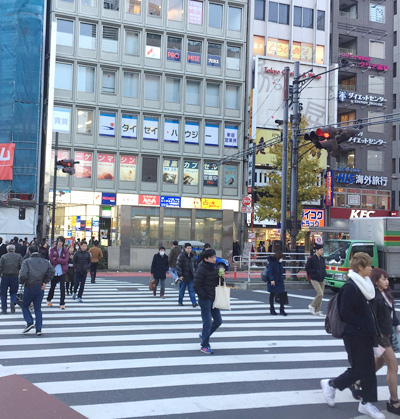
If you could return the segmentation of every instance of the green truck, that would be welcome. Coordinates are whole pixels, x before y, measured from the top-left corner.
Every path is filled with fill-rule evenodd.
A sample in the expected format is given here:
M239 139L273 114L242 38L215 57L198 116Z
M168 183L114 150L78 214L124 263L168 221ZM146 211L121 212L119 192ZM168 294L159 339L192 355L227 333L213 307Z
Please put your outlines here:
M370 255L372 259L372 266L384 269L388 272L392 287L395 281L400 279L400 217L375 217L373 218L357 218L349 220L350 228L350 239L346 240L327 240L324 244L324 256L326 259L326 265L327 275L325 278L325 284L333 290L338 291L347 280L347 274L350 268L350 260L353 254L360 252L364 252Z

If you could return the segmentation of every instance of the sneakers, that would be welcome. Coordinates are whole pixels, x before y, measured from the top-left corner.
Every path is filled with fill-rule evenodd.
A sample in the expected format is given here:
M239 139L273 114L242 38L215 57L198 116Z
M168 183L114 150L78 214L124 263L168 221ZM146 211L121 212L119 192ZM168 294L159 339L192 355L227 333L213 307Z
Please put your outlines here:
M179 306L183 306L183 303L179 302L178 303Z
M159 296L163 299L165 299L165 298L164 294L163 294Z
M27 324L27 325L23 331L22 333L26 333L30 331L30 330L34 328L34 324L33 323L31 324Z
M83 302L82 298L78 298L78 302L82 303Z
M15 313L15 303L11 302L10 305L10 307L11 313Z
M359 413L364 414L371 417L375 419L385 419L385 415L378 410L378 408L370 403L363 404L360 401L358 409Z
M60 308L61 310L65 310L65 305L61 305Z
M332 407L335 405L335 393L336 389L329 384L330 380L328 379L324 379L320 381L320 383L321 387L327 404Z
M177 278L174 282L175 286L176 285L179 283L179 279Z
M193 308L197 307L199 305L196 303L191 305L193 306Z
M308 305L308 310L309 308L310 313L314 315L315 313L315 309L312 305Z
M42 334L41 330L37 330L39 331L36 331L36 335L39 336L43 335Z
M51 301L47 301L47 305L50 307L53 307L53 303L52 305Z
M75 294L74 292L72 297L74 301L76 298L76 293Z
M201 346L200 351L206 354L213 354L213 351L210 349L212 348L202 347Z
M315 315L319 317L323 318L327 317L320 311L318 312L316 312Z

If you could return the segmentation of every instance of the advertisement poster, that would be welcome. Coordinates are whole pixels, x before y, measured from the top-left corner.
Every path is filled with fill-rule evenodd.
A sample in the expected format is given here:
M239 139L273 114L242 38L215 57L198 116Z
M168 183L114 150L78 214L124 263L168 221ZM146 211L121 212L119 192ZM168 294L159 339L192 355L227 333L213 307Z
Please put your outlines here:
M164 125L164 140L168 142L179 142L179 121L173 120L165 120Z
M120 180L123 181L136 181L136 177L137 157L135 156L121 155L120 158Z
M160 196L150 195L139 195L139 205L150 206L160 206Z
M179 173L178 162L179 161L175 160L164 159L163 164L163 183L166 184L178 184Z
M161 196L160 199L160 206L163 207L173 207L177 208L181 207L181 198L179 197Z
M302 227L324 227L325 225L325 210L323 209L307 209L305 208L302 212Z
M115 114L104 113L100 113L99 134L99 135L104 136L109 136L114 137L115 135L115 123L116 119Z
M126 138L137 139L137 117L132 115L122 115L121 134L121 138Z
M115 156L116 155L99 153L98 155L97 172L97 179L100 180L114 180L115 166Z
M90 152L80 152L76 151L75 154L74 160L79 161L79 164L74 165L75 169L75 178L90 179L92 176L92 166L93 154Z
M196 64L200 65L201 63L201 53L192 52L188 52L187 55L187 62L189 63Z
M238 146L238 128L235 126L227 126L226 124L225 128L224 137L224 146L227 147L237 148Z
M204 163L204 186L218 186L218 166L214 165L210 163Z
M116 205L116 193L104 193L103 191L102 196L102 205Z
M202 198L202 208L205 209L221 209L221 199L216 199L212 198L210 199L206 198Z
M189 0L188 11L188 23L191 24L203 25L202 19L203 15L203 2L201 1Z
M217 124L206 124L205 127L205 145L216 146L218 146L219 132L219 125Z
M278 130L264 129L265 128L260 129L258 128L256 132L256 145L262 144L267 142L278 137L282 134ZM265 165L270 164L270 165L274 164L275 158L269 151L269 147L265 147L267 148L256 150L256 165Z
M146 45L146 58L149 58L160 59L161 55L161 48L156 46L154 46Z
M13 180L13 161L14 157L15 143L7 143L3 144L0 144L0 180Z
M70 130L71 110L67 108L54 107L53 110L53 132L68 133L70 132Z
M185 122L185 143L194 144L199 144L199 123L197 122Z
M237 187L237 166L225 166L224 169L224 186L229 187Z
M198 162L190 161L184 161L183 183L185 185L198 186L199 182L199 164Z
M158 141L158 126L159 122L158 118L144 118L143 121L143 139L146 140L151 140Z
M170 61L180 62L181 60L181 52L180 50L172 49L168 48L167 51L167 60Z

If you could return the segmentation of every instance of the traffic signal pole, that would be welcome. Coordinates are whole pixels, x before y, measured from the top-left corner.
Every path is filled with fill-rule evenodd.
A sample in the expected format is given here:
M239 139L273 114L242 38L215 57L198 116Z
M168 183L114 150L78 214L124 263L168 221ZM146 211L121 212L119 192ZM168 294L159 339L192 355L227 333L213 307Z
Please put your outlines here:
M296 240L298 232L297 223L298 219L297 215L298 205L298 145L299 115L299 63L297 60L294 64L293 98L293 113L291 117L292 127L291 167L290 176L290 224L291 252L296 252Z
M56 132L55 141L55 152L54 163L53 184L53 192L52 213L52 223L51 240L50 247L51 247L54 241L55 231L55 219L56 201L56 197L57 177L57 173L58 151L58 142L59 132Z

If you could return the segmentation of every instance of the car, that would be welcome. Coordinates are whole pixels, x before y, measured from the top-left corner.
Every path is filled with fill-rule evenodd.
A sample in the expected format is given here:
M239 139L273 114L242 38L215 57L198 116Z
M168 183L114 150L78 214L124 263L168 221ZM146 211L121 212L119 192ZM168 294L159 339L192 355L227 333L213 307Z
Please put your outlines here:
M190 243L192 246L192 250L196 255L196 257L198 257L202 251L205 243L198 241L193 241L187 240L189 241L179 241L178 244L181 248L183 252L185 243ZM217 270L221 269L222 267L225 271L229 271L230 266L229 262L225 259L221 258L217 256L216 258L216 262Z

